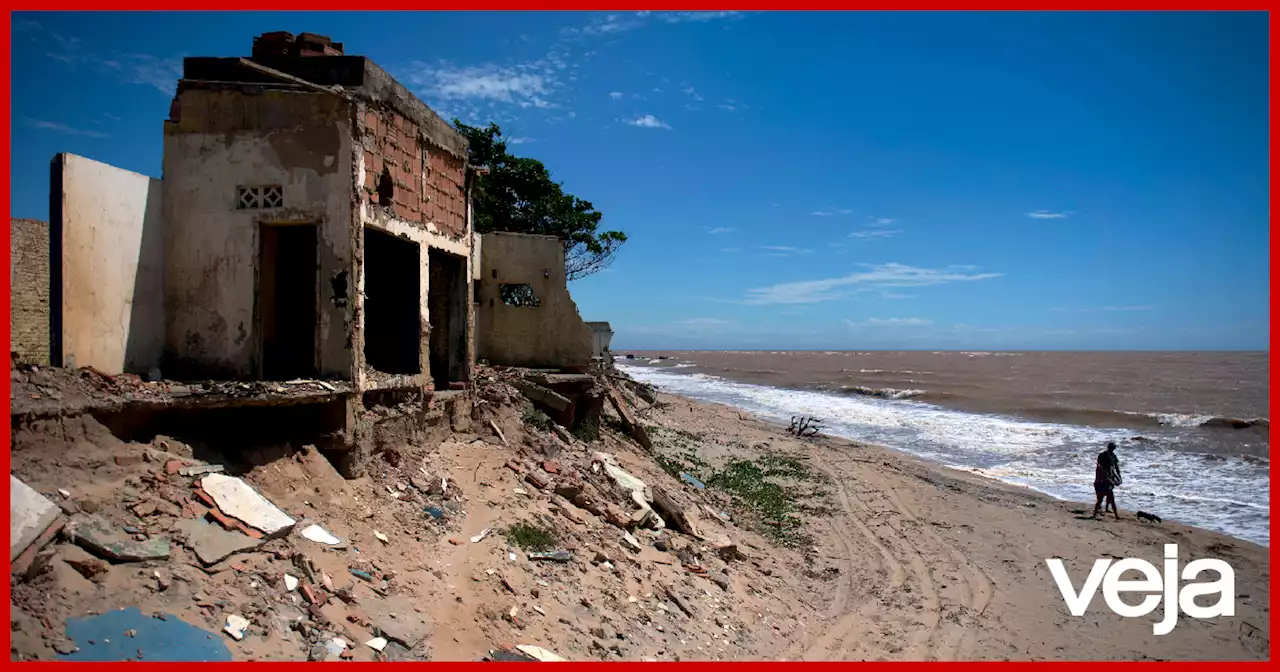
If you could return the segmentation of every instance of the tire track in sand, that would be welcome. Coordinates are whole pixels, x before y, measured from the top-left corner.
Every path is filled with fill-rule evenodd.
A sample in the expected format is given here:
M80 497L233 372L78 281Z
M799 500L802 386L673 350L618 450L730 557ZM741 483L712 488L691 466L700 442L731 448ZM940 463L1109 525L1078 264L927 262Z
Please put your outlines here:
M834 536L845 552L843 578L839 583L828 614L827 623L834 622L814 638L798 642L788 649L788 659L798 655L804 660L825 660L833 645L838 646L863 627L868 619L863 608L851 601L861 592L877 592L876 588L868 589L858 585L855 570L857 556L847 522L851 522L861 535L875 547L881 555L882 563L879 569L887 573L884 586L878 591L892 591L902 584L904 574L900 562L876 537L851 506L848 494L843 483L820 456L814 455L821 470L831 478L842 513L828 521Z
M864 506L855 507L841 475L823 456L815 453L813 457L822 471L828 475L834 484L841 511L829 521L833 531L848 555L845 567L852 569L869 560L855 551L848 528L853 527L877 550L881 560L877 573L884 575L883 585L868 588L851 584L839 591L829 613L828 622L832 624L816 636L797 645L804 646L802 660L822 660L841 659L851 643L860 643L865 632L878 643L893 646L890 642L897 639L897 633L884 632L883 606L887 597L898 593L906 582L907 574L900 559L871 528L859 509L865 510ZM850 583L856 578L853 571L845 571Z

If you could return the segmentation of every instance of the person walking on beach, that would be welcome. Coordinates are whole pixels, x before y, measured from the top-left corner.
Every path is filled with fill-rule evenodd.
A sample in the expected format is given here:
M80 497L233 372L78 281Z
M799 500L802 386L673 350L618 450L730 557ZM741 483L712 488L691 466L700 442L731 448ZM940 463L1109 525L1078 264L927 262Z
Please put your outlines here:
M1101 514L1106 515L1102 510L1104 505L1114 513L1116 519L1119 520L1118 508L1115 503L1114 488L1122 483L1118 457L1115 455L1116 446L1115 442L1109 442L1105 451L1099 454L1097 458L1094 487L1097 498L1092 518L1096 519Z

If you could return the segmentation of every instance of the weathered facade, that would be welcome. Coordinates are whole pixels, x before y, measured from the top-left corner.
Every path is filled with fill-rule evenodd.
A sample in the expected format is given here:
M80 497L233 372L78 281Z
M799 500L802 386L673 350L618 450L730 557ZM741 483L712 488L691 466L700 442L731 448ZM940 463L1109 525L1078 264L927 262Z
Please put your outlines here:
M301 54L285 40L269 44L266 35L255 44L255 58L188 58L164 132L165 302L164 372L181 377L282 379L316 377L353 381L358 391L448 386L468 379L474 316L471 295L471 220L465 139L375 64L364 57L339 55L338 44Z
M30 219L11 219L10 253L11 307L11 354L22 362L41 365L49 364L50 359L50 238L49 226L46 222Z
M477 277L476 298L479 309L476 333L478 356L491 364L535 368L584 370L590 366L593 356L594 331L580 318L576 305L568 292L563 242L555 237L512 233L489 233L480 237L480 264Z

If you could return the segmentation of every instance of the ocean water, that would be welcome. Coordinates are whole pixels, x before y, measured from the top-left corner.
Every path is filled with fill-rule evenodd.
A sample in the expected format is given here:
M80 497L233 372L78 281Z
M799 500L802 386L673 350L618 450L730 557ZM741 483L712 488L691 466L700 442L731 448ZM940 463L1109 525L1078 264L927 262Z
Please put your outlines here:
M1269 458L1255 450L1224 450L1216 443L1203 440L1202 419L1181 413L1137 432L1133 428L1031 420L1007 414L958 410L904 395L854 393L788 388L732 380L724 376L701 373L693 362L618 359L618 368L640 381L651 384L663 391L692 399L734 406L764 419L788 424L792 416L807 415L823 419L824 433L888 447L958 469L1022 486L1060 499L1092 503L1095 458L1109 440L1117 442L1125 484L1116 491L1122 513L1138 510L1269 546Z

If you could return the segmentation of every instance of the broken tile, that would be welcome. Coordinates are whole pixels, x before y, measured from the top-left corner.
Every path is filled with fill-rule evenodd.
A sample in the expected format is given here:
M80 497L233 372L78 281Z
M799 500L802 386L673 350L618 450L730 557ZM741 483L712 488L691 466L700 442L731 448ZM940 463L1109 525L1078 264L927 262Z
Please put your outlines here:
M211 497L222 512L243 522L247 525L261 531L271 538L287 535L293 528L296 522L241 479L214 473L206 475L201 481L201 489Z
M68 532L73 541L93 553L112 561L126 562L168 559L170 555L170 545L168 539L161 537L154 537L142 542L135 541L122 535L108 522L94 515L74 520Z

